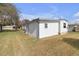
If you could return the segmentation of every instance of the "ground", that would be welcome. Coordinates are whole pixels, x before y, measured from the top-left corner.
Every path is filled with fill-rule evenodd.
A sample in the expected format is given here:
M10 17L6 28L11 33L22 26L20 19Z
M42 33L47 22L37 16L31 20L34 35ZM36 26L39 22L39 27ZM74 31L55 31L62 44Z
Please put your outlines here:
M37 39L33 38L28 35L27 35L21 31L3 31L5 32L0 32L0 55L3 56L11 56L9 55L16 56L26 56L30 55L31 56L32 55L37 56L35 55L40 55L47 56L45 55L54 56L58 56L56 55L60 56L64 56L67 55L68 56L75 55L79 55L79 32L73 32L62 35L59 35L45 38L41 39Z

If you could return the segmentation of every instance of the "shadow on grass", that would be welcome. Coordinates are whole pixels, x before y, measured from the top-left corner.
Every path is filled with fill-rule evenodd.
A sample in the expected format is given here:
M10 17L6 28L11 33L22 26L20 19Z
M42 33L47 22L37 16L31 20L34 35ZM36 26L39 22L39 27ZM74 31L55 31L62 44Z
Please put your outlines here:
M74 47L74 48L79 49L79 39L69 38L63 38L63 41L69 44Z

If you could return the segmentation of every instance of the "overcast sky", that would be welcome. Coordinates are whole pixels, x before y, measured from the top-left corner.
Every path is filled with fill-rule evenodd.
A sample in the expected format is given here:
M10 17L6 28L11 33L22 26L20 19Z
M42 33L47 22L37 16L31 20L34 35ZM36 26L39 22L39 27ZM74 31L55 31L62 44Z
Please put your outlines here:
M47 18L51 19L56 18L54 19L60 18L64 18L68 20L68 21L72 23L72 22L79 21L79 4L75 3L76 4L72 3L68 4L69 3L17 3L15 4L18 9L19 11L20 9L21 14L20 12L21 18L20 16L21 19L26 18L31 20L31 19L40 17L41 18Z

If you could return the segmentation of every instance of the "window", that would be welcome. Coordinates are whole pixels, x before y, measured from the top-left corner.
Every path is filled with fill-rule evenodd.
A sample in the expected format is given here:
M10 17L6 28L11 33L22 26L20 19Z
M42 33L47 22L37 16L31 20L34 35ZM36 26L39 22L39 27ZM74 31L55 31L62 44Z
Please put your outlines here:
M45 28L48 28L48 24L46 22L45 24Z
M63 27L66 28L66 23L65 24L64 22Z

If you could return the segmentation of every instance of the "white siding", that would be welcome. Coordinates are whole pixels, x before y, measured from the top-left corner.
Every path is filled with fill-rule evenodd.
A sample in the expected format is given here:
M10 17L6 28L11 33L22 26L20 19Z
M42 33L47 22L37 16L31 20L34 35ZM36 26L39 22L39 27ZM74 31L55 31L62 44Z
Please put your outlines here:
M15 26L2 26L2 29L5 30L15 30L15 28L12 28Z
M26 25L25 28L26 35L27 34L29 33L29 25Z
M60 22L60 33L63 34L68 32L68 23L66 21L62 20ZM64 28L63 24L66 23L66 28Z
M39 27L37 22L32 22L34 23L30 23L28 28L29 32L28 30L29 33L28 34L34 37L38 38L38 27Z
M45 28L45 23L39 23L39 38L48 37L49 36L58 35L58 28L59 30L58 25L60 25L56 22L57 23L52 22L52 23L47 22L48 26L48 28Z
M26 26L26 30L30 36L32 36L38 38L42 38L50 36L57 35L60 33L61 34L68 32L68 23L66 21L62 20L61 19L59 24L59 22L42 22L36 23L38 22L33 22ZM66 23L66 28L64 28L63 24ZM47 28L45 28L45 24L47 24Z

